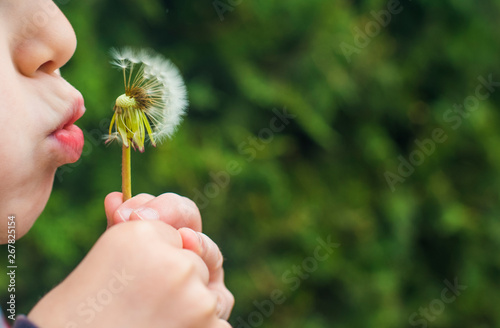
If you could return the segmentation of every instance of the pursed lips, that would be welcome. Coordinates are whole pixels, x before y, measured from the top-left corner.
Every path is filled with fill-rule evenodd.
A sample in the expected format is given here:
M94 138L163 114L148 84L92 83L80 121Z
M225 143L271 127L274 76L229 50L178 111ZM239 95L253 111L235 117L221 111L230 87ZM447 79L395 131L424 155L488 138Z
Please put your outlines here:
M80 95L73 100L73 105L69 108L65 117L60 124L49 136L57 141L56 152L57 150L59 165L76 162L80 158L84 144L84 138L82 130L74 124L77 120L83 116L85 110L83 97Z

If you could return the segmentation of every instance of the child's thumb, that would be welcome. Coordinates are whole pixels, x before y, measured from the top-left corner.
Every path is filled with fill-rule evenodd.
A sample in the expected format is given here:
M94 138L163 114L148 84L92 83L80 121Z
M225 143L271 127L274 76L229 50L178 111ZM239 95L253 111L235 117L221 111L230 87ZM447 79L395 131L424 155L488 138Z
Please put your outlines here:
M104 206L107 219L108 227L108 228L112 226L114 224L113 221L113 215L118 208L123 202L123 197L121 192L113 192L109 194L105 198L104 202Z

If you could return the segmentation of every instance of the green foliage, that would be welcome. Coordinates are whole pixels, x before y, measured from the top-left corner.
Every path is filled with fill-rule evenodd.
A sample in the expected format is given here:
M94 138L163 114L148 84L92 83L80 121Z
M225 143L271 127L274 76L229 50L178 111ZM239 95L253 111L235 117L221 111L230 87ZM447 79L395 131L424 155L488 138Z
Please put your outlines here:
M237 301L231 321L234 327L258 327L409 327L411 314L434 303L434 314L425 320L434 327L494 327L498 321L500 261L496 255L500 247L499 195L500 165L499 100L498 86L462 117L452 111L456 103L471 109L466 97L475 96L480 77L499 82L498 65L500 30L494 27L500 14L500 2L434 1L401 1L401 11L359 48L352 28L364 30L376 21L371 11L387 10L389 1L375 0L353 1L267 1L263 0L221 1L233 8L220 18L211 0L199 2L87 0L60 5L75 27L79 43L74 59L62 70L65 77L85 94L87 111L81 123L86 135L86 149L80 162L60 169L48 207L30 233L18 243L20 312L28 312L31 306L75 267L106 227L102 203L106 194L120 189L120 146L104 146L101 137L110 121L114 99L123 92L120 73L109 66L108 48L125 46L150 47L170 58L185 76L190 100L188 116L171 142L132 156L133 193L175 192L195 199L202 210L205 231L219 244L225 256L226 280ZM411 174L404 176L397 169L420 149L416 143L432 139L434 129L443 129L446 141L437 142ZM468 288L441 310L441 293L455 278ZM313 262L319 238L341 244L325 260ZM286 109L295 116L282 130L270 133L276 113ZM274 290L282 291L284 300L268 315L256 305L271 299ZM225 187L215 185L231 163L240 169ZM392 191L385 177L388 171L400 177ZM347 59L342 50L342 42L356 49Z

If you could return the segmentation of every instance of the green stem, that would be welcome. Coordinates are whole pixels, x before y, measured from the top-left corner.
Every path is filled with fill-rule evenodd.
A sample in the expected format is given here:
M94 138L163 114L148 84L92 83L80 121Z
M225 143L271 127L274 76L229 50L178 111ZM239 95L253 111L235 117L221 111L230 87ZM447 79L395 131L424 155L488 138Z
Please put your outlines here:
M122 148L122 185L123 201L125 201L131 198L132 197L131 186L131 153L130 148L132 147L127 147L123 145Z

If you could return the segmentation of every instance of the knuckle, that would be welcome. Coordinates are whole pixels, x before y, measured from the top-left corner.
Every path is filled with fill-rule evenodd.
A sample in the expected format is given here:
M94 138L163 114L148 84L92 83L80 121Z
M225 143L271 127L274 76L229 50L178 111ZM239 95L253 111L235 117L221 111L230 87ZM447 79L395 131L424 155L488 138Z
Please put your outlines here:
M175 212L177 217L183 221L183 225L193 228L193 230L197 231L201 231L202 222L201 221L201 215L198 209L195 204L191 201L184 197L181 197L177 200L176 200L173 206L175 208Z
M194 262L182 256L177 256L172 259L171 265L175 268L172 278L176 283L180 284L190 279L196 274L197 268Z
M197 310L199 317L205 321L212 317L216 316L217 306L217 298L212 295L207 289L205 293L201 293L202 297L197 297L197 302L196 306L198 310Z
M235 303L235 300L233 294L228 290L224 287L223 287L218 290L217 291L219 303L217 316L218 315L220 318L224 319L228 319L233 308Z
M200 233L201 237L202 256L206 258L209 262L210 270L215 271L222 270L224 261L224 258L219 248L216 243L212 241L209 237L202 233Z
M181 197L181 196L175 193L171 192L166 192L168 193L164 193L158 196L158 198L163 199L179 200Z
M218 248L217 247L216 254L216 259L214 265L214 270L222 270L223 268L224 259L221 252L220 252Z
M193 211L199 212L199 211L198 207L194 201L189 198L185 197L182 197L183 202L184 204L192 209L193 209Z
M155 197L150 194L146 193L140 193L135 196L133 197L136 198L151 197Z
M227 306L230 311L234 306L235 302L235 300L234 295L225 287L224 288L223 293L225 298L227 301Z

